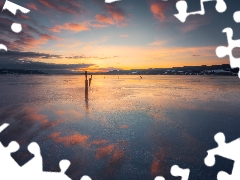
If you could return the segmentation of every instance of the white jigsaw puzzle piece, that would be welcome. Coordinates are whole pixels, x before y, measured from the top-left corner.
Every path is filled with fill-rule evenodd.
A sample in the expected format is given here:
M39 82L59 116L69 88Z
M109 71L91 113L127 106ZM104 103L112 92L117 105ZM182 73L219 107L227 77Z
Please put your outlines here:
M68 169L70 165L70 161L66 160L62 160L61 162L60 160L59 166L61 171L59 172L61 173L57 172L43 172L42 177L44 179L49 180L56 179L67 180L71 180L65 173L67 169Z
M61 173L55 172L43 172L43 175L41 176L41 180L43 179L46 180L51 180L55 179L62 180L71 180L65 173L66 171L69 167L71 163L69 162L71 161L66 160L62 160L61 162L60 160L59 166L61 171L59 172ZM86 176L84 176L79 180L93 180L90 177L85 175Z
M26 164L22 166L22 171L30 172L35 173L42 172L43 170L42 164L43 164L42 158L39 145L35 142L32 142L28 147L29 152L35 156L30 160Z
M4 44L0 44L0 51L2 49L6 51L8 50L6 46Z
M188 180L190 172L190 170L188 169L183 169L176 165L172 166L171 170L171 174L176 177L181 176L182 178L182 180Z
M0 178L1 179L11 179L38 180L51 180L55 179L62 180L71 180L65 173L69 167L71 163L67 160L64 160L60 161L59 166L61 171L59 172L44 172L43 169L43 164L40 147L39 146L36 142L32 142L28 147L29 152L33 154L35 156L34 157L21 167L18 164L11 156L11 153L13 153L19 150L19 145L17 142L13 141L7 146L9 147L4 147L0 141ZM2 125L0 127L0 133L10 125L6 123ZM80 179L83 180L90 180L92 179L88 176L84 176Z
M4 123L4 124L0 126L0 133L10 125L8 123ZM0 46L1 46L1 45L0 44Z
M19 144L17 142L13 141L7 146L9 147L4 147L0 141L0 170L1 170L0 179L2 179L1 177L13 177L11 178L16 177L18 176L15 176L20 170L20 167L15 160L11 157L11 153L12 153L16 152L19 148ZM11 173L13 172L16 173L16 174Z
M200 11L192 12L188 13L187 10L188 6L186 1L185 0L181 0L176 3L176 7L178 11L178 14L173 15L180 20L180 21L184 23L185 22L187 17L190 15L197 15L195 14L204 15L205 13L204 2L215 1L216 1L216 7L215 5L216 10L220 13L225 12L227 8L226 3L225 4L224 0L201 0L200 5L201 3L201 9Z
M183 178L180 180L188 180L190 172L190 169L183 169L176 165L175 165L171 167L171 171L170 171L172 175L173 176L177 177L181 176ZM154 180L165 180L165 178L161 176L157 176Z
M220 46L216 48L216 55L220 58L222 58L228 55L229 56L230 64L231 68L240 68L240 58L234 58L233 54L232 53L233 49L237 47L240 47L240 39L238 40L233 40L233 30L230 28L225 28L222 32L226 33L228 42L228 47ZM240 79L240 71L238 74L238 75Z
M20 167L15 160L11 157L11 153L12 153L16 152L19 148L19 144L17 142L13 141L6 147L4 147L0 141L0 171L1 169L0 179L11 179L18 178L19 170L20 172ZM4 130L10 125L6 123L4 123L4 124L0 126L0 133ZM12 173L13 172L15 173Z
M157 176L157 178L156 176L154 180L165 180L165 178L161 176Z
M4 147L0 141L0 159L1 159L0 163L0 167L1 171L5 172L10 170L10 167L14 169L20 168L19 167L19 166L15 160L11 158L11 153L16 152L19 148L19 144L17 142L13 141L6 147ZM4 124L0 126L0 133L10 125L6 123L4 123ZM5 162L8 162L6 165Z
M8 10L15 15L16 15L17 11L18 10L19 10L23 13L25 14L30 12L30 10L21 6L11 2L7 0L6 1L3 7L3 10L7 10L6 9Z
M11 1L6 0L2 10L7 10L11 12L12 14L16 15L17 11L18 10L19 10L23 13L25 14L30 12L30 10L21 6L11 2ZM20 33L22 30L22 25L18 23L13 23L11 26L12 31L16 33ZM7 51L7 47L5 45L1 44L0 45L0 49L2 49L6 51Z
M79 180L92 180L90 177L85 175L86 176L84 176Z
M229 143L226 143L225 140L225 135L222 133L217 133L214 138L218 145L218 147L207 151L208 154L204 160L205 164L208 166L213 166L215 163L215 156L218 155L220 156L234 161L234 165L233 168L232 173L230 176L228 173L221 171L218 173L217 178L219 180L239 180L240 178L240 170L239 172L240 166L240 158L239 154L240 148L240 138L237 139Z
M240 23L240 11L236 11L233 16L234 20L236 23Z
M121 1L119 0L105 0L105 3L112 3L117 1Z
M13 23L11 27L12 31L16 33L20 33L22 30L22 25L18 23Z

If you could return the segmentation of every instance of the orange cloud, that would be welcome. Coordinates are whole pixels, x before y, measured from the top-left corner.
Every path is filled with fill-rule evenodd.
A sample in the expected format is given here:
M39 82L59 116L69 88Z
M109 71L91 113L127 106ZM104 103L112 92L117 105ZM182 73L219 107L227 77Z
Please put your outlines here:
M125 38L129 37L129 35L127 34L123 34L121 35L120 36L120 37Z
M80 134L81 133L77 133L71 136L60 137L61 132L60 134L60 132L57 132L50 135L50 136L54 141L59 143L63 143L67 146L79 144L83 144L86 143L86 142L89 138L89 136Z
M118 128L123 129L128 129L130 127L127 125L122 125Z
M37 121L44 124L47 120L48 122L47 116L46 116L42 114L38 114L36 109L26 109L26 114L25 118L31 120Z
M167 41L164 41L159 40L155 41L151 43L150 43L146 45L153 46L161 46L167 43Z
M106 140L96 140L92 141L89 145L89 146L94 145L98 145L107 144L109 142Z
M4 26L0 29L2 29L1 34L0 36L4 39L2 39L3 43L7 46L9 50L18 50L16 51L23 50L27 50L35 48L37 48L39 44L45 44L50 40L60 40L60 39L50 34L47 34L46 30L42 31L44 28L37 25L37 27L34 27L32 23L31 24L32 20L30 20L28 16L21 14L19 16L20 18L29 19L29 20L25 22L29 22L22 25L24 31L16 35L9 33L11 31L8 31L9 27L12 23L11 19L5 18L0 18L0 20Z
M29 19L29 16L23 14L19 14L19 18L20 17L24 19Z
M90 24L91 27L98 28L105 28L109 26L105 24L101 24L97 23L98 24Z
M117 12L111 12L111 14L116 22L119 23L123 22L125 19L125 17L121 14Z
M150 8L152 13L153 13L154 17L161 21L162 23L166 18L166 16L164 14L164 8L162 4L160 3L153 3L155 4L151 4Z
M106 170L106 173L111 175L112 174L118 170L122 165L123 164L122 162L124 158L125 153L124 152L123 150L118 147L116 147L111 158L108 163Z
M47 0L39 0L39 2L40 2L44 5L50 8L55 8L55 5Z
M89 29L87 25L81 24L71 23L67 23L63 25L56 25L48 30L51 30L49 31L56 32L60 32L62 30L68 30L78 32L84 31L88 31Z
M28 8L36 10L38 10L37 6L33 3L29 3L31 4L27 4Z
M77 15L80 11L80 9L78 8L80 8L79 4L74 2L75 1L61 1L61 3L57 2L57 4L55 4L49 0L39 0L40 3L47 7L58 11L64 13L68 13Z
M113 149L114 149L115 145L111 144L111 145L105 147L101 147L96 150L96 152L95 156L98 160L99 159L103 158L107 156L111 153L112 153Z
M112 157L110 161L110 164L113 164L119 162L124 156L124 151L118 148L114 151L114 152Z
M96 20L101 23L111 24L111 25L115 24L112 18L111 18L107 16L102 14L99 14L95 16Z
M62 111L60 110L56 112L57 115L61 115L65 114L65 111Z
M154 159L151 166L151 173L154 174L158 174L162 172L164 172L163 169L164 167L161 163L165 162L164 161L165 155L165 151L161 149L158 153L155 154Z
M49 40L58 40L56 41L60 40L60 39L54 36L53 36L46 34L42 34L38 39L28 38L29 37L23 38L22 43L24 43L24 47L25 49L29 49L30 47L30 49L35 48L40 46L37 45L40 45L48 43Z
M153 174L157 174L160 168L160 164L159 160L154 159L153 163L152 161L151 170L152 175Z
M25 114L24 117L22 117L24 120L29 121L34 121L39 122L42 126L46 127L50 127L55 126L61 123L63 121L59 120L52 122L48 120L50 119L46 118L48 117L42 114L39 114L37 109L32 109L28 108L25 110Z
M32 138L37 136L42 133L48 131L48 128L56 126L60 122L58 121L50 121L46 115L40 113L38 108L34 108L24 107L26 108L18 107L8 107L3 109L6 109L0 113L1 119L4 120L10 119L17 120L11 126L10 132L15 132L10 134L12 135L10 136L9 137L9 133L1 135L5 142L7 142L6 144L11 143L12 139L16 140L19 144L28 144L32 142ZM29 131L29 129L34 129L34 131Z
M111 4L110 4L106 6L107 8L108 13L109 13L116 23L118 25L124 26L126 25L125 20L126 20L125 13L118 7Z

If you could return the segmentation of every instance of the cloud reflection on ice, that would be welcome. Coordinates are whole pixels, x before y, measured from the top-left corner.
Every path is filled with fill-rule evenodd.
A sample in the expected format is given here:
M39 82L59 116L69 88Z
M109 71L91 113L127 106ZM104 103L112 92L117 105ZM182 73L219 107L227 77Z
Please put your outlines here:
M158 175L165 176L166 179L170 179L170 168L173 164L177 164L184 168L191 168L191 178L198 179L203 179L202 174L206 174L205 179L211 179L219 167L215 167L209 171L204 165L203 160L206 155L206 150L215 146L212 136L219 131L223 131L230 140L240 137L239 128L240 113L236 107L240 107L239 79L232 77L146 76L141 80L136 76L120 76L120 80L114 76L94 76L89 93L89 99L86 104L84 97L84 77L80 76L30 76L2 76L0 80L0 96L1 100L0 109L0 121L10 123L9 128L1 134L0 139L5 146L12 140L16 140L21 146L21 150L12 156L22 165L32 157L27 150L27 145L33 141L38 142L42 150L45 170L58 171L58 164L61 159L69 159L72 163L67 173L71 178L78 179L86 173L94 179L153 179ZM229 171L232 163L219 160L222 169Z

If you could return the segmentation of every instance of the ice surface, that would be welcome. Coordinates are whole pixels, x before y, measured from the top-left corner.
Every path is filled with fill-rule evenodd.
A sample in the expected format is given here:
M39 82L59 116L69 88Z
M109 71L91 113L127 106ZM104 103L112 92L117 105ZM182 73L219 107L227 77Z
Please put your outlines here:
M231 168L231 162L219 160L218 165L210 170L205 166L203 161L206 151L215 145L211 137L218 132L224 132L230 140L240 137L239 125L240 111L240 82L237 77L205 76L143 76L143 80L136 76L110 76L93 76L92 84L89 93L89 100L85 101L84 88L84 76L21 76L8 75L0 77L0 121L12 124L1 134L0 139L5 146L14 139L21 145L20 151L12 155L21 166L32 157L27 150L27 145L33 141L38 142L42 151L44 167L45 171L59 171L58 162L62 159L68 159L72 162L67 174L72 178L77 179L86 174L93 179L108 179L112 177L116 179L153 179L157 176L163 176L167 179L173 178L169 173L172 165L177 164L183 168L191 169L190 179L213 179L219 169L228 172Z

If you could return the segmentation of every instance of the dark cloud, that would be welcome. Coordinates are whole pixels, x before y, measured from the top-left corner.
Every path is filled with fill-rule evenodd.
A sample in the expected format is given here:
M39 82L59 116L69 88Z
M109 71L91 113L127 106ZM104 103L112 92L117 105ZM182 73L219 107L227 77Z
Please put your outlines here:
M80 55L82 56L68 56L63 58L70 59L101 59L99 60L110 59L117 58L120 56L111 56L107 57L109 56L104 57L90 56L86 57L88 56Z
M123 68L119 68L109 67L103 68L99 68L99 66L95 66L95 68L94 69L99 71L106 72L116 70L125 70Z
M69 56L64 58L71 59L83 59L84 57L84 59L88 57L82 56Z
M56 58L60 58L63 56L57 55L48 54L44 53L28 52L13 51L3 52L5 51L0 51L0 59L5 58L10 59L8 60L12 60L18 58L16 59L21 59L26 58L24 59L33 58L38 58L47 59Z
M21 33L17 34L11 31L11 25L13 22L13 21L7 18L4 18L0 17L0 40L1 38L0 42L8 47L8 49L13 50L24 50L24 49L37 47L38 45L47 43L50 40L61 40L56 37L49 34L39 32L39 31L31 26L27 25L23 25L23 30Z
M87 68L91 66L93 66L93 64L82 64L84 63L78 64L62 64L48 63L42 62L32 61L32 59L45 59L62 58L62 56L42 53L30 52L10 51L6 52L2 51L0 51L0 68L15 69L37 70L40 70L46 72L53 72L57 73L70 71L75 70L80 70L83 68Z
M203 56L201 55L193 55L191 56L198 57Z
M120 56L114 56L110 57L101 57L98 59L109 59L118 58Z
M1 12L0 23L0 42L8 47L8 49L13 50L23 50L31 48L35 48L39 46L40 45L48 43L51 40L60 40L60 39L52 35L52 33L44 26L39 23L34 17L34 13L23 14L18 11L16 15L14 15L10 12L7 10L5 10ZM23 30L19 33L15 33L11 30L11 26L13 22L17 22L21 24L22 24ZM0 4L0 9L3 5L4 4Z
M38 4L44 6L46 10L46 6L49 10L54 10L63 13L67 13L77 15L82 11L81 4L81 2L77 0L63 0L59 1L55 0L37 0Z

